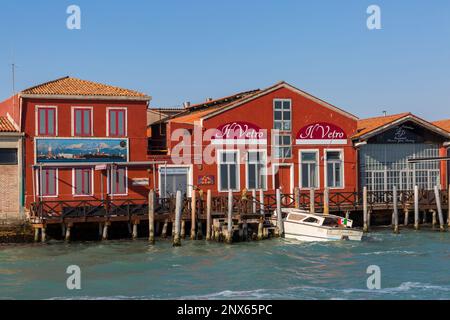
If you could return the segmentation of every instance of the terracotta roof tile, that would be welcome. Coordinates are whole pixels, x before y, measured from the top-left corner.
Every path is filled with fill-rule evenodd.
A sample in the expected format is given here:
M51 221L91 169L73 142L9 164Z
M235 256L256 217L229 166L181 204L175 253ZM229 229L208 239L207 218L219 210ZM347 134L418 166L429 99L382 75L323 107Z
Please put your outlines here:
M18 132L18 131L14 126L6 117L0 116L0 132Z
M387 116L383 116L370 118L358 120L358 123L357 128L358 126L357 133L351 138L356 138L360 137L377 129L383 126L405 117L409 115L411 115L411 113L401 113L399 114L391 115Z
M445 119L447 120L441 120L433 122L433 124L449 132L450 132L450 119Z
M143 93L103 84L71 77L65 77L59 79L38 85L22 91L21 94L48 95L60 95L93 96L106 96L129 97L133 97L144 98L149 97Z

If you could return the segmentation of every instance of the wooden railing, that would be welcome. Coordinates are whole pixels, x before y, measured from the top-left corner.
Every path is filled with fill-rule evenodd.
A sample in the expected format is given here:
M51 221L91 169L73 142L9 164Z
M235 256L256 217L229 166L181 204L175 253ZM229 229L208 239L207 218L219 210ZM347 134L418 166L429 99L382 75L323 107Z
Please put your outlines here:
M32 203L30 211L32 218L48 218L57 217L66 218L70 217L117 216L148 215L148 198L137 199L73 200L64 201L60 200L46 200ZM258 193L254 196L251 192L246 194L234 194L232 200L233 212L243 215L251 215L260 214L263 207L265 214L269 214L276 210L276 195L271 193L264 193L263 204ZM330 210L336 211L355 210L362 210L363 194L356 192L330 192L328 201ZM310 193L303 191L295 194L281 194L281 203L283 207L297 207L302 209L309 210L312 202ZM377 191L368 193L368 206L373 209L391 208L393 203L393 191ZM228 195L220 195L212 197L211 208L213 215L221 215L228 213ZM175 198L156 198L155 214L173 213L175 209ZM419 206L424 207L431 207L436 206L436 198L433 191L419 190ZM397 191L399 207L407 207L412 208L414 204L414 191ZM196 197L196 213L198 217L206 216L206 193ZM324 209L325 197L324 192L314 192L314 205L317 213ZM187 216L191 213L192 203L191 198L184 198L183 203L183 215ZM442 190L440 194L442 205L448 208L448 191Z

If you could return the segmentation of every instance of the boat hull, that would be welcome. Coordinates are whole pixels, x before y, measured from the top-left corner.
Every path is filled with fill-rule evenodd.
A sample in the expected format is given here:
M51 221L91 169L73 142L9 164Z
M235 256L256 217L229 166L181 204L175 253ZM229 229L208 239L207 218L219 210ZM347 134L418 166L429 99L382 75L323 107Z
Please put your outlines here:
M345 240L360 241L362 240L363 232L357 230L341 228L334 228L311 226L299 223L292 223L294 222L284 221L284 230L285 238L290 239L295 239L301 241L307 241L311 242L316 241L336 241Z

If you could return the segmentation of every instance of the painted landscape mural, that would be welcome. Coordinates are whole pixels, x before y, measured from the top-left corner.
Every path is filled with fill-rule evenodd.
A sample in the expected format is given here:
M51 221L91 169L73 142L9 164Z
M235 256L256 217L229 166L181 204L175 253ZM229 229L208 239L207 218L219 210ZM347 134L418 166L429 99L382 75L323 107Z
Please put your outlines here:
M124 162L128 161L128 143L127 139L111 139L107 138L103 139L81 138L53 139L44 139L36 139L36 161L41 163L50 162Z

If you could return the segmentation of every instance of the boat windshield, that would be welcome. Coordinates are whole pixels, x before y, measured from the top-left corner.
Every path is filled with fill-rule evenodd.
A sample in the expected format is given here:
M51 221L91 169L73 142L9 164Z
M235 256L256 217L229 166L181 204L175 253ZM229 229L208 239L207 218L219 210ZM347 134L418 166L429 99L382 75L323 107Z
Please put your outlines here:
M339 226L338 220L336 218L326 217L323 223L324 226L336 227Z

